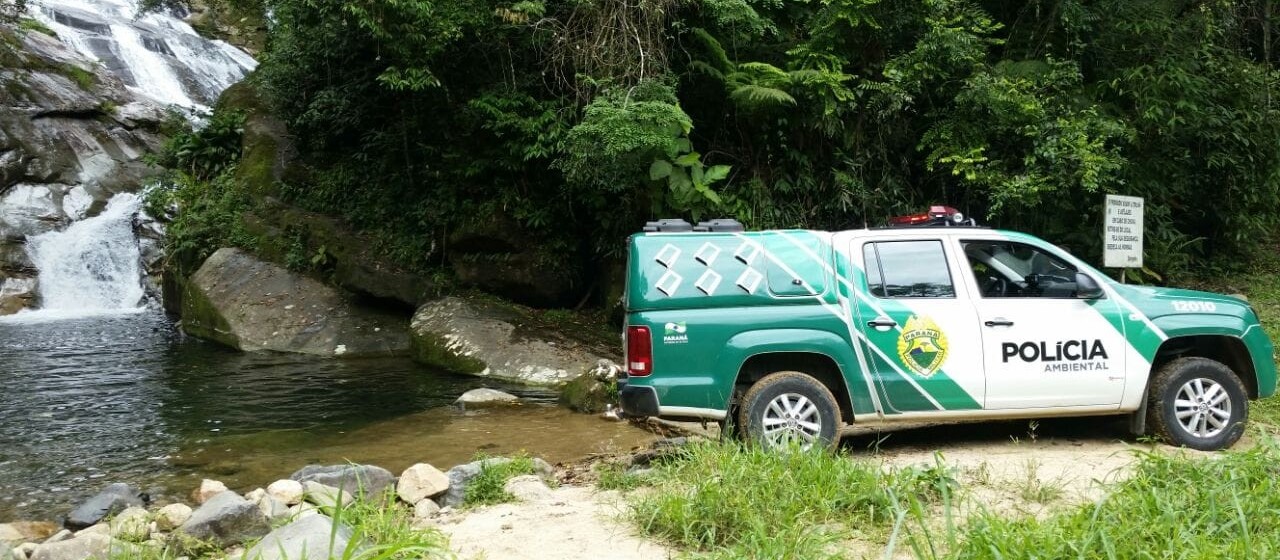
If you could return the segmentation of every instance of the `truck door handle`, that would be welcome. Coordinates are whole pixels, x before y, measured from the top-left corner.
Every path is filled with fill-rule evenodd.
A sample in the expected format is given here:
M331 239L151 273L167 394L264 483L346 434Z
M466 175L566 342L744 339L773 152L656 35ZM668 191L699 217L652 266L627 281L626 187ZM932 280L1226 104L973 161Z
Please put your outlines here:
M1013 322L1003 318L994 318L996 319L989 320L984 323L987 327L1008 326L1012 326L1015 324Z
M897 323L891 319L887 318L877 318L867 322L867 326L875 328L892 328L897 326Z

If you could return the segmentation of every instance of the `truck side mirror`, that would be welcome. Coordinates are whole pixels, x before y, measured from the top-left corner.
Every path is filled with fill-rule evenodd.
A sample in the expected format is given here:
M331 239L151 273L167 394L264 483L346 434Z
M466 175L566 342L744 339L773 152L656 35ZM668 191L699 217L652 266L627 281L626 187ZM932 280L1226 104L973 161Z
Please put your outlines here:
M1097 299L1104 296L1104 292L1095 279L1088 275L1082 272L1077 272L1075 277L1076 287L1076 297L1082 299Z

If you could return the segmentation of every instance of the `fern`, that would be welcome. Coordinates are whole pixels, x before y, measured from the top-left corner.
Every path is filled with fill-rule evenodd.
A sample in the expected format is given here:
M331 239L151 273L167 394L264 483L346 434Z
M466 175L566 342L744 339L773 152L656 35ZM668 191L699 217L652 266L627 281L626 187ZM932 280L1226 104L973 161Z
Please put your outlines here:
M746 84L736 87L730 94L730 98L740 107L747 109L760 109L784 106L795 106L797 103L795 98L786 92L779 89L750 84Z

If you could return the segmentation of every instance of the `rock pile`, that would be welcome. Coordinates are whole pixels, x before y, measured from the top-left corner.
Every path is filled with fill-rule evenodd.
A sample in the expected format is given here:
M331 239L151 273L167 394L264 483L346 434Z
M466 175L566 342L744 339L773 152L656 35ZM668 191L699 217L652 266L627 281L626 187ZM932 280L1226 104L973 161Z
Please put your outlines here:
M23 522L0 524L0 560L92 560L143 556L148 551L173 556L201 557L212 552L229 560L317 560L350 557L378 543L363 542L339 511L360 501L412 511L415 526L427 527L463 504L468 486L485 468L510 462L509 458L493 458L456 466L444 472L425 462L410 466L398 478L385 469L370 465L308 466L283 479L241 495L215 480L205 480L191 493L195 507L177 502L149 510L147 496L125 484L112 484L68 514L63 530L51 523ZM552 475L552 467L541 459L533 459L535 475L517 476L506 482L505 490L519 501L543 501L551 496L545 480Z

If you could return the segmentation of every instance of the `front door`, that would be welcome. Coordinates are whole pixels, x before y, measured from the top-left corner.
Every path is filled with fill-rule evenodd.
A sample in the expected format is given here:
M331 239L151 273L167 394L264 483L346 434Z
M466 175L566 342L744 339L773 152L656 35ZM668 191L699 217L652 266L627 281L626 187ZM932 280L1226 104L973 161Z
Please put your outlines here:
M1127 343L1123 335L1121 311L1114 299L1077 299L1075 280L1076 268L1045 250L1025 243L988 240L973 240L960 242L972 273L987 376L985 409L1007 409L1073 406L1119 405L1124 391Z
M954 257L949 259L948 250L941 239L909 240L863 238L855 241L850 255L861 256L866 282L856 290L854 306L867 360L874 371L875 386L884 413L979 409L984 396L980 333L974 327L977 317L963 285L956 280L963 271Z

